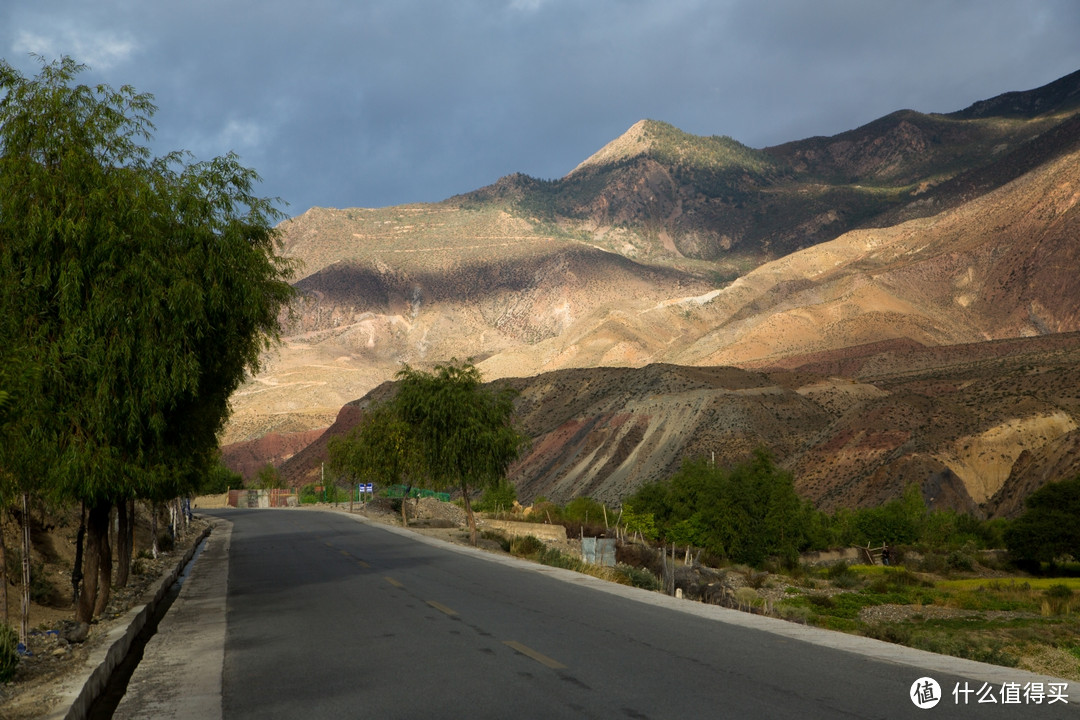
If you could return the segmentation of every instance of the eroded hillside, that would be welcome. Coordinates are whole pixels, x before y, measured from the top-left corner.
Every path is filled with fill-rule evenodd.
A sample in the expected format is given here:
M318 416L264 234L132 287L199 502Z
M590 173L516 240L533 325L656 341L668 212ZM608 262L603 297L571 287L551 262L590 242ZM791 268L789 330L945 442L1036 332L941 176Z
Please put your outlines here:
M817 356L792 369L771 368L756 372L727 367L704 368L657 364L639 368L572 369L498 381L518 389L517 411L521 427L532 439L532 445L510 474L523 500L544 496L562 503L582 494L615 504L642 484L668 477L685 458L705 457L727 465L746 459L756 448L765 447L794 475L798 491L821 508L876 505L900 495L908 484L918 484L931 507L1009 515L1017 510L1016 498L1050 481L1080 470L1080 455L1075 452L1080 410L1080 333L1043 338L931 348L883 343L852 350L847 358ZM316 481L329 436L348 432L371 401L387 397L393 386L383 385L374 394L346 406L327 435L283 465L283 472L296 484ZM847 375L833 374L833 362L847 365Z

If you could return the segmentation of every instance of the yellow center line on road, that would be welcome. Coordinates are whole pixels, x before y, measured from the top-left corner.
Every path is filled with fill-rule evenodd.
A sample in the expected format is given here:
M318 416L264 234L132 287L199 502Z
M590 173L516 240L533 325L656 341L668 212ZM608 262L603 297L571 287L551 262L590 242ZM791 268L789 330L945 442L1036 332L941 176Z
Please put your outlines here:
M403 584L397 580L389 576L385 576L385 580L395 587L400 588L404 588Z
M351 554L346 550L339 550L340 554L346 557L351 557Z
M449 616L456 616L459 614L452 609L436 601L430 600L426 602L430 606L440 611Z
M504 644L516 651L533 659L551 669L566 669L566 666L551 658L515 641L504 641Z
M368 563L362 560L357 559L356 561L358 565L362 567L363 568L370 569L372 566Z

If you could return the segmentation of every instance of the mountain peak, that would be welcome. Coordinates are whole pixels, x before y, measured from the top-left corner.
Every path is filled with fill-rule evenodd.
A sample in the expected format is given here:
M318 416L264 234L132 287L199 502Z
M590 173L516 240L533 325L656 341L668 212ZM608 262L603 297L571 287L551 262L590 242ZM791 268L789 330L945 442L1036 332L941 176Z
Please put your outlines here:
M647 153L651 146L649 126L660 123L645 118L635 123L624 133L604 146L577 166L570 174L571 175L589 167L596 167L610 165L623 160L627 160Z
M645 119L637 122L624 133L588 158L566 176L570 178L583 171L607 167L643 156L647 156L669 167L680 166L713 172L725 172L733 170L755 174L767 173L775 169L775 162L768 154L748 147L727 136L699 136L684 131L666 122Z

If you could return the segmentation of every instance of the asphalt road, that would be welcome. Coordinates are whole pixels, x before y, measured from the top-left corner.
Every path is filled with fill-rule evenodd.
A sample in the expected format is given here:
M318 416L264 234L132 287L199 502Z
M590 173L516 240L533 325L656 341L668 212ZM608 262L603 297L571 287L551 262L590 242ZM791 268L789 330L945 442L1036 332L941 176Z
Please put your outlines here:
M166 649L157 657L171 657L171 666L139 668L117 717L165 717L162 705L173 707L171 717L211 717L217 710L207 699L219 691L223 718L799 718L906 718L910 717L1037 718L1078 717L1079 686L1063 688L1072 703L1002 702L1027 682L1053 682L1015 670L967 662L608 584L585 576L440 543L340 513L299 510L233 510L213 513L233 523L223 553L209 546L193 572L206 630L188 616L178 633L198 651L181 658ZM181 680L167 683L173 694L164 703L148 678L175 677L178 661L204 679L187 690ZM919 709L912 700L913 683L927 675L938 682L940 702L932 709ZM198 581L202 563L213 573L215 551L218 574L227 566L227 602L222 582ZM206 586L216 584L222 606L217 612L207 603ZM169 615L184 612L184 591ZM223 638L224 659L212 649ZM214 621L227 605L227 623Z

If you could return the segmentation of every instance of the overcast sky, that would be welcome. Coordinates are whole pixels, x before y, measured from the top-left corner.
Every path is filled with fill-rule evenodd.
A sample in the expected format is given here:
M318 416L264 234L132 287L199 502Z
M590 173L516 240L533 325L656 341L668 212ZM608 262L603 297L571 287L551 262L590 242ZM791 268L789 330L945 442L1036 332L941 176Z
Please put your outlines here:
M186 148L202 160L233 151L264 177L261 195L282 197L291 216L314 206L371 207L439 200L486 185L513 171L546 178L560 177L642 117L662 120L699 135L728 135L754 148L844 131L901 108L945 113L1006 91L1032 89L1080 69L1080 3L1075 0L365 0L93 0L3 0L0 9L0 56L30 76L40 69L30 52L53 59L66 54L91 66L83 81L130 85L157 98L155 152Z

